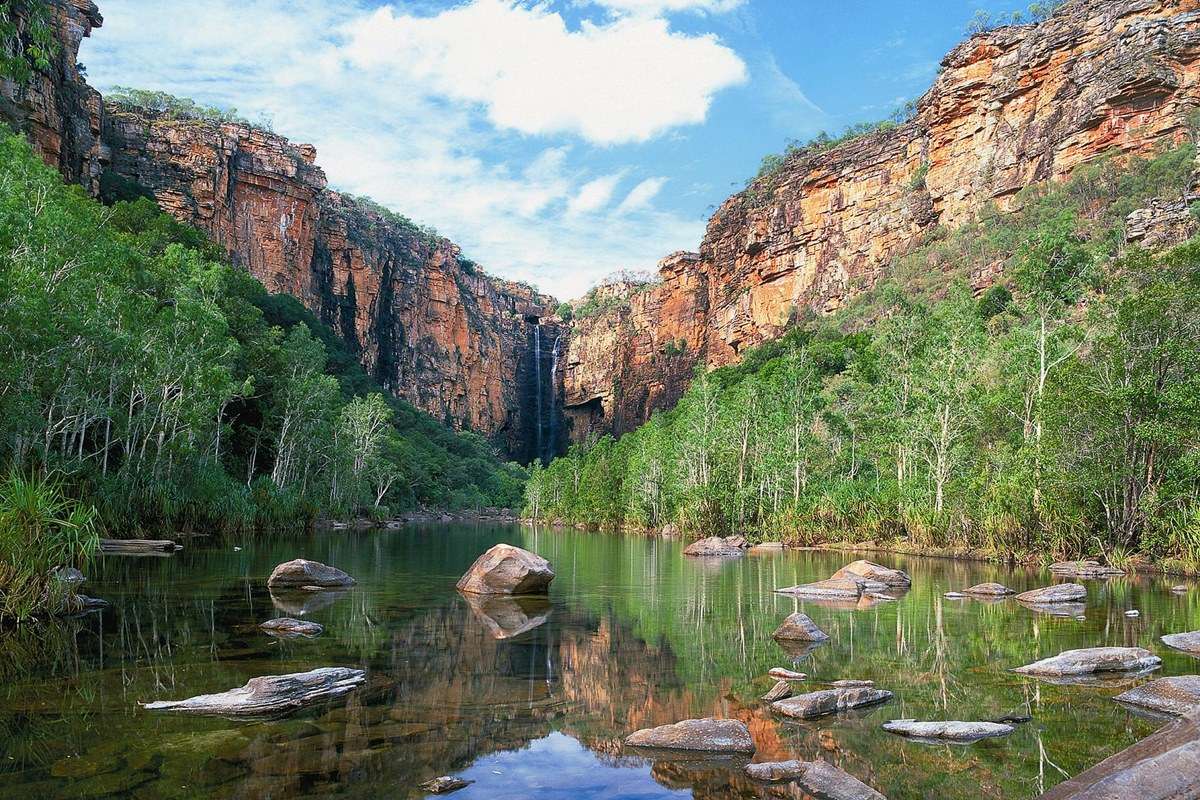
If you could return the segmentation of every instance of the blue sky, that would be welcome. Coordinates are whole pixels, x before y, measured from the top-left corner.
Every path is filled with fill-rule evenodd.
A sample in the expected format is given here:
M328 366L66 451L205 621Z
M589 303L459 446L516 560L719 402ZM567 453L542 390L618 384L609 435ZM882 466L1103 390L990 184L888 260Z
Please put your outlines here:
M930 86L942 55L959 41L976 8L1003 11L1013 6L988 0L818 2L810 0L461 0L101 0L105 22L80 53L93 85L160 89L272 120L275 130L297 142L313 142L333 187L368 195L453 239L492 273L529 282L562 298L573 298L618 269L651 270L659 258L675 250L697 248L711 210L754 173L763 154L781 149L788 140L883 117Z

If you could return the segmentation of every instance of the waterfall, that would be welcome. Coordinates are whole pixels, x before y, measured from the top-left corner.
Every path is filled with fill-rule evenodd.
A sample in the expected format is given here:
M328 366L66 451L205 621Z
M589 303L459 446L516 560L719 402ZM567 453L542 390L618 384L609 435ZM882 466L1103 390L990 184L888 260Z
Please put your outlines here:
M536 421L536 457L540 458L544 452L543 445L543 395L540 326L539 321L534 321L534 333L535 388L537 416Z
M563 334L561 329L556 336L552 348L549 392L550 390L550 411L549 428L550 432L545 461L549 462L556 455L558 435L557 389L557 375L560 352L560 344Z

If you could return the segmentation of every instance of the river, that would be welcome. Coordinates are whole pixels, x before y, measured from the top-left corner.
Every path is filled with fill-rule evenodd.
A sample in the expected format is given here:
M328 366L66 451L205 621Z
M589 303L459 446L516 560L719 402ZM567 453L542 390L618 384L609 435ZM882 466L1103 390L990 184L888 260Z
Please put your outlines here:
M1008 669L1072 647L1140 644L1164 657L1159 676L1194 672L1194 659L1161 646L1158 635L1200 628L1200 592L1172 596L1167 577L1091 581L1083 619L1038 614L1014 602L948 601L943 592L994 579L1021 590L1052 582L1048 574L974 563L880 555L875 560L910 571L915 585L896 602L837 606L777 596L774 588L827 577L854 556L830 552L789 551L715 562L685 559L678 541L508 526L442 525L387 531L306 533L234 540L196 540L169 558L102 558L83 589L112 603L102 612L0 636L0 798L170 798L421 797L418 782L446 773L474 780L455 800L801 797L750 783L738 771L699 762L654 762L623 750L620 739L635 729L700 716L735 716L750 724L760 760L825 758L894 799L1029 798L1152 732L1160 723L1113 703L1113 686L1057 686L1014 675ZM239 722L145 712L137 701L181 698L238 687L251 677L339 665L368 669L369 684L340 705L276 721ZM817 680L870 679L897 695L888 705L807 723L778 720L756 699L774 684L765 674L776 666L794 666ZM549 599L468 604L453 586L478 553L503 540L548 557L558 572ZM1011 736L966 746L931 746L898 738L878 728L888 718L983 719L1018 713L1034 716ZM300 556L337 566L359 579L352 591L273 599L265 580L275 564ZM770 637L780 620L799 608L832 636L811 652L785 650ZM277 640L258 631L257 623L284 614L322 622L326 633L315 640Z

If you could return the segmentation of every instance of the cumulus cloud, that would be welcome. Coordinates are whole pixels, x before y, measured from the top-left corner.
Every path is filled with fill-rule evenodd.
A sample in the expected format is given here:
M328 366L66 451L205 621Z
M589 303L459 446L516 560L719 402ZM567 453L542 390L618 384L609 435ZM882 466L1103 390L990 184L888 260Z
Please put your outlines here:
M584 184L568 204L567 213L573 215L595 212L608 205L615 191L620 175L607 175L591 180Z
M744 5L745 0L592 0L595 4L609 9L615 12L657 16L671 12L689 11L693 12L726 13Z
M746 67L740 58L711 35L694 36L673 32L664 18L629 17L602 24L584 21L578 30L570 30L562 16L541 6L523 7L504 0L478 0L431 17L409 16L388 5L346 26L347 41L338 51L350 64L398 80L415 81L444 96L483 105L493 125L530 134L572 133L601 144L645 141L674 127L703 122L716 92L746 80Z
M633 188L626 196L617 209L617 214L627 214L647 207L658 194L666 183L666 179L661 177L653 177L642 181Z

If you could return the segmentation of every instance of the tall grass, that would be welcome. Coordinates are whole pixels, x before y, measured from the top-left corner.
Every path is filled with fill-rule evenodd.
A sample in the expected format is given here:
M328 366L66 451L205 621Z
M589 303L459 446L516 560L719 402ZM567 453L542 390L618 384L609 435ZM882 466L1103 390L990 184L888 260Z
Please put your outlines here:
M68 497L59 479L12 470L0 484L0 621L22 621L38 615L59 613L70 609L71 587L55 578L54 571L61 567L85 568L100 546L95 510Z

